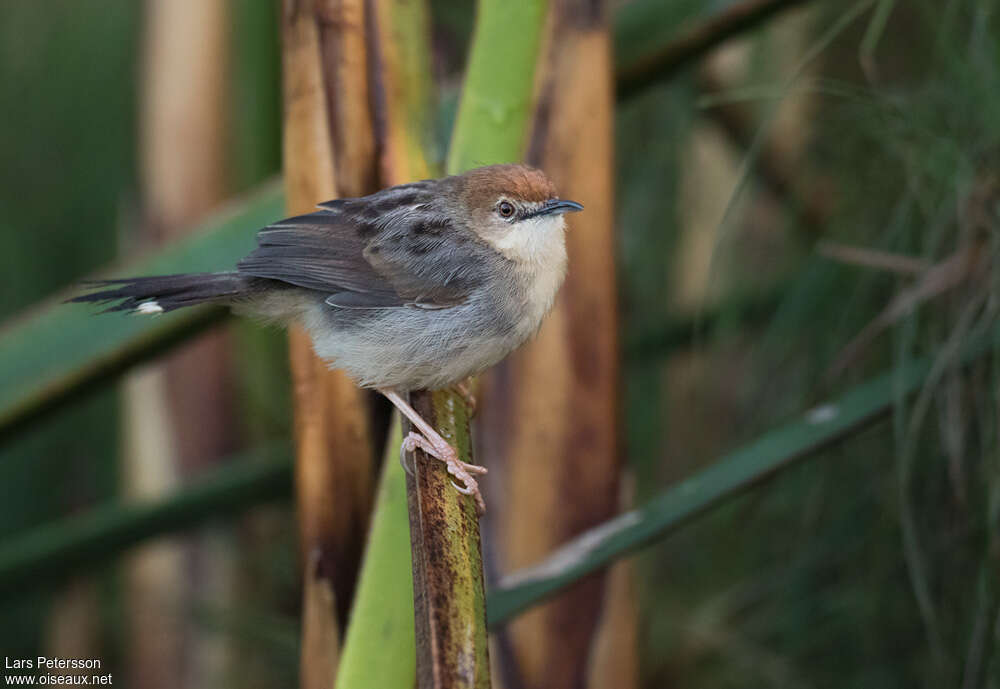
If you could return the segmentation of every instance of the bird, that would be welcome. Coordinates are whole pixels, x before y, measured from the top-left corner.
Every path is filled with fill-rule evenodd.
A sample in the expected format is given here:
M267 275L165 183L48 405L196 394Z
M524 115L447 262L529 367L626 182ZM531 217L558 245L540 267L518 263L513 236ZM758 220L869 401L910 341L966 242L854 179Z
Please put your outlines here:
M91 281L86 292L69 301L110 304L106 311L124 311L151 316L202 303L228 304L239 314L287 325L300 324L310 336L315 353L331 367L343 370L357 385L380 392L412 423L413 429L403 440L401 452L418 448L444 463L458 491L473 497L480 515L486 507L474 475L486 474L486 467L462 462L456 450L408 402L409 391L450 388L498 363L537 332L567 274L564 214L584 210L580 203L560 198L551 179L541 170L517 163L479 167L461 174L392 186L364 197L340 199L319 203L317 211L281 220L257 232L257 247L228 272L133 277Z

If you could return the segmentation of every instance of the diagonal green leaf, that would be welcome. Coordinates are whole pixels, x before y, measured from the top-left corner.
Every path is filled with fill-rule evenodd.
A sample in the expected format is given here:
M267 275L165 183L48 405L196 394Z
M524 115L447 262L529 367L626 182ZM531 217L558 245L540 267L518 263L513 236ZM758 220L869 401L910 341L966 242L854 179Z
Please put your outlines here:
M129 314L112 314L99 319L91 317L96 311L91 305L59 303L76 292L75 288L15 319L0 330L0 438L81 392L91 392L94 383L109 379L224 317L224 310L210 308L188 309L153 317L142 317ZM280 217L283 211L283 199L278 183L272 181L261 186L256 192L210 219L188 238L167 247L158 253L121 264L108 270L106 276L115 276L186 272L209 272L227 269L253 248L256 230Z
M619 516L569 542L537 565L509 575L488 596L489 624L497 627L580 578L666 536L723 501L770 478L781 469L838 442L886 415L895 402L924 385L935 361L926 358L860 385L833 401L821 405L720 460L685 481L680 482L643 507ZM138 542L200 524L205 520L265 501L291 495L291 465L286 457L267 460L232 462L210 479L147 506L102 506L91 513L35 529L0 547L0 596L53 579L83 565L110 558ZM971 339L956 363L967 364L988 352L1000 349L1000 329ZM383 485L381 499L393 501L392 510L404 511L401 499ZM372 540L392 539L391 528Z
M725 500L769 478L788 465L809 456L855 432L887 414L896 401L920 388L937 362L931 358L915 361L858 386L838 398L813 408L789 423L764 435L748 445L723 457L705 469L678 483L643 507L623 514L571 540L538 564L508 575L488 597L489 624L499 625L590 573L638 549L663 538L681 526ZM970 339L957 363L967 363L1000 345L999 329Z
M398 448L402 441L398 415L394 420L388 438L380 485L366 549L336 678L336 686L351 689L408 689L413 686L415 675L415 647L413 593L405 475L398 459Z
M781 12L805 4L809 0L741 0L700 18L696 21L677 29L677 15L683 13L684 4L659 2L655 0L640 0L623 5L615 14L615 53L616 96L619 101L627 100L641 91L672 76L730 38L746 33Z
M79 572L82 567L101 563L131 546L149 539L185 529L225 515L238 513L251 506L290 495L292 466L289 451L272 449L233 457L222 469L171 495L154 501L129 504L107 504L85 513L32 529L6 541L0 548L0 597L21 591L25 588Z

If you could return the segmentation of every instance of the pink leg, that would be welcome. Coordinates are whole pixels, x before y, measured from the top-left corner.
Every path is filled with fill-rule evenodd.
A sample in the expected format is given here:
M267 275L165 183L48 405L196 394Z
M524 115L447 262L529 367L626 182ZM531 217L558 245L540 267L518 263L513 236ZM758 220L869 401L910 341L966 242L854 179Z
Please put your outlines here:
M452 388L465 402L469 410L469 416L474 417L477 411L478 404L477 399L472 390L472 384L473 378L470 377L453 385Z
M459 459L457 451L394 390L380 389L379 392L392 402L410 421L421 433L410 432L404 440L402 449L408 452L418 448L445 463L449 473L463 483L464 487L455 486L459 492L474 497L479 515L485 512L485 503L479 490L478 485L472 474L486 474L487 468L463 462Z

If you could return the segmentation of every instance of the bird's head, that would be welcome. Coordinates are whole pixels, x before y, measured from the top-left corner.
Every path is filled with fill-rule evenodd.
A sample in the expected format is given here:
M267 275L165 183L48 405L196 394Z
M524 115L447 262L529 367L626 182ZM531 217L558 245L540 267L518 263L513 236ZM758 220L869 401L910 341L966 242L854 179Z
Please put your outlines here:
M583 210L582 204L559 198L553 183L542 171L525 165L507 164L478 168L465 173L457 178L459 203L469 222L470 229L505 256L515 261L535 263L545 261L556 245L561 251L564 245L563 232L565 228L564 213Z

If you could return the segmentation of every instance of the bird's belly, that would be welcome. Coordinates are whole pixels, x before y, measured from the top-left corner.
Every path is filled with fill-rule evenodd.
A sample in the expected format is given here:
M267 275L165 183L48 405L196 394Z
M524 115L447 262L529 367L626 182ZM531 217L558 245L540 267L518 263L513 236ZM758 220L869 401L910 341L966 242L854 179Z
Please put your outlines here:
M333 367L342 369L360 385L366 387L407 389L440 389L489 368L521 344L525 338L516 328L506 328L502 324L478 317L482 310L464 306L443 310L425 310L408 307L372 310L332 309L326 305L317 307L306 317L306 326L312 337L316 353Z

